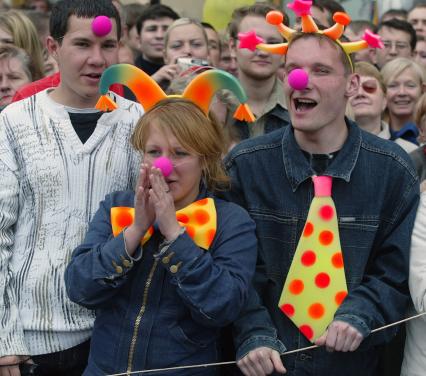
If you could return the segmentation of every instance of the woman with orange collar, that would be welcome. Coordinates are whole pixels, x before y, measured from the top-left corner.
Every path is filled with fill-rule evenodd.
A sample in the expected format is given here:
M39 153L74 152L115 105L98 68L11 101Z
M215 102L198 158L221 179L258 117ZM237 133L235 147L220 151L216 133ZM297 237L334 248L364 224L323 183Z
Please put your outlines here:
M115 192L105 198L91 224L83 244L76 249L66 272L66 283L69 296L76 303L96 310L96 319L92 338L88 367L84 375L101 375L215 362L219 360L217 344L220 328L236 319L246 300L256 261L256 240L254 223L245 211L236 205L215 198L213 192L227 184L227 178L222 168L221 158L226 144L221 127L195 104L184 98L162 99L141 118L132 137L132 145L144 155L136 192ZM217 369L211 367L170 371L168 375L216 375ZM159 157L170 159L171 165L159 166Z

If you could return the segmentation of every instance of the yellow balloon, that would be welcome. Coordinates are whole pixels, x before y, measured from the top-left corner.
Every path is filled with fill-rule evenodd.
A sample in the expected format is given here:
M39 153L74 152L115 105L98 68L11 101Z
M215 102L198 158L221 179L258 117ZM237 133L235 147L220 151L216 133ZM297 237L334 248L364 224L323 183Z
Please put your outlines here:
M226 29L228 24L231 19L232 12L237 8L248 5L251 5L255 3L255 0L206 0L204 5L203 14L203 21L211 24L216 30L220 31Z

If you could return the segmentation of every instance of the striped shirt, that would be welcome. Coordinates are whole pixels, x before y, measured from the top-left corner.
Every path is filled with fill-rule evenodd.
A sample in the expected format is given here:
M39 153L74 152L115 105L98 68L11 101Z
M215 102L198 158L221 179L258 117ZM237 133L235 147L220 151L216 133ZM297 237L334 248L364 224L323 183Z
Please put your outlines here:
M139 156L130 145L129 140L136 122L143 113L142 107L119 96L115 98L119 108L100 117L95 130L88 140L83 144L75 132L65 108L51 99L47 90L10 105L0 115L0 356L25 354L34 355L51 353L73 347L89 338L94 319L94 313L71 302L67 296L64 284L64 272L72 252L83 240L88 228L88 224L105 195L113 191L131 189L135 184L139 167Z

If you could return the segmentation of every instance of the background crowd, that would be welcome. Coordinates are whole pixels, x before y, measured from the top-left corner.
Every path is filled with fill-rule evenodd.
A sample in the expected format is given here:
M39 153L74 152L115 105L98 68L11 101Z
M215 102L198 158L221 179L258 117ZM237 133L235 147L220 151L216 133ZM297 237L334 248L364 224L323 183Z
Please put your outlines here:
M65 247L66 242L74 245L64 253L54 276L43 255L30 266L21 252L12 265L28 275L28 267L46 271L44 279L37 282L42 285L58 278L57 285L48 288L64 290L63 281L64 270L74 248L81 244L100 201L109 193L133 188L140 173L138 156L131 151L130 138L134 125L144 112L131 90L123 85L113 85L112 90L122 102L120 114L112 112L107 119L93 110L98 97L96 84L87 89L75 79L83 71L87 81L98 81L106 66L117 63L132 64L146 72L167 94L180 94L193 78L211 69L220 69L236 77L247 95L247 101L257 120L253 123L234 119L233 115L239 104L232 92L225 90L216 93L209 111L223 132L224 155L246 139L253 139L290 126L291 118L283 84L286 77L285 56L258 50L238 49L238 34L254 30L267 44L277 44L285 41L277 29L265 20L266 13L277 8L266 2L259 2L254 6L235 9L226 30L218 30L201 20L181 17L174 9L161 4L123 4L118 0L107 1L115 7L108 17L119 17L116 27L117 39L92 42L106 56L109 64L93 63L89 71L85 60L97 57L88 36L67 42L67 35L78 30L90 29L79 17L94 18L88 9L88 15L51 19L52 4L47 0L27 0L21 7L13 9L4 4L0 14L0 103L2 114L0 126L7 129L0 137L0 141L12 145L10 150L16 150L21 136L33 150L18 156L24 160L34 158L22 172L15 166L9 151L0 145L0 180L12 193L0 190L0 304L0 376L19 376L19 363L31 364L29 360L42 364L52 362L44 354L59 354L55 360L58 364L75 358L74 354L87 354L94 317L91 311L75 307L62 292L55 292L55 297L35 296L23 288L21 297L7 295L7 283L24 286L25 274L10 277L8 263L17 244L24 249L43 249L47 243L52 252ZM345 30L342 40L357 41L368 28L382 37L384 49L369 48L353 54L354 70L359 76L359 85L351 92L344 110L347 120L355 122L364 131L398 144L414 166L421 193L426 190L426 2L417 1L411 9L388 9L376 25L369 20L354 20ZM426 352L421 338L424 326L412 323L406 334L403 326L392 334L390 344L380 344L380 358L371 375L401 375L415 375L426 363ZM423 216L416 223L414 233L418 236L412 247L415 254L411 287L414 304L409 312L425 309L421 294L413 294L424 282L420 275L425 273L421 263L425 229ZM63 329L61 333L46 337L38 333L43 327L25 325L20 320L29 320L30 314L21 317L13 301L28 298L24 311L45 303L50 309L40 308L40 312L49 312L49 320ZM342 3L332 0L313 0L312 15L321 30L334 25L333 13L344 10ZM59 149L49 148L48 161L36 155L49 139L43 132L48 123L59 128L50 136L62 141L61 123L67 132L75 132L73 144L58 141ZM67 171L67 199L55 195L65 180L55 163L56 158L68 166L83 160L90 172L70 167ZM235 359L235 351L229 343L232 329L225 328L222 335L223 358ZM44 374L79 375L86 365L87 358L73 365L73 371L46 370ZM40 185L40 195L49 199L44 202L26 200L39 195L28 186ZM295 29L300 29L300 18L289 24L289 16L283 22ZM114 137L101 127L102 123L112 125L115 129ZM44 163L46 171L40 177L33 172ZM228 169L235 174L236 164L230 155ZM237 374L237 369L223 368L223 374ZM69 200L74 200L72 213L66 214ZM32 230L38 234L28 240L24 235ZM37 124L37 132L27 128L29 123ZM25 341L15 334L26 331ZM56 88L50 95L42 95L49 88ZM255 374L245 368L246 375ZM64 105L60 109L53 101ZM332 159L335 155L322 153ZM74 348L72 355L65 352Z

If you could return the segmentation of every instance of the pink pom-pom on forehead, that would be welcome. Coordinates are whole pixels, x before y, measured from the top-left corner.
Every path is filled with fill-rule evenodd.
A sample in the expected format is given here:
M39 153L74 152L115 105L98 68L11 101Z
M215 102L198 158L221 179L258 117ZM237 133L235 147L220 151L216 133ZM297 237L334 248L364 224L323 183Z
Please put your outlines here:
M308 74L302 69L294 69L289 73L288 78L288 83L293 89L298 90L303 90L307 87L309 79Z
M112 29L112 23L110 19L106 16L97 16L93 21L91 27L92 25L92 30L95 35L99 37L102 37L110 33Z
M169 158L165 157L159 157L154 161L153 166L161 170L162 173L164 177L166 177L170 175L172 173L173 169L173 165Z

